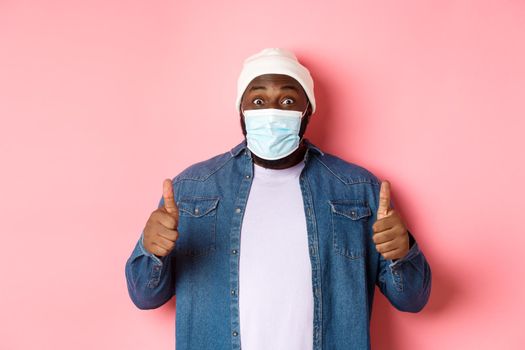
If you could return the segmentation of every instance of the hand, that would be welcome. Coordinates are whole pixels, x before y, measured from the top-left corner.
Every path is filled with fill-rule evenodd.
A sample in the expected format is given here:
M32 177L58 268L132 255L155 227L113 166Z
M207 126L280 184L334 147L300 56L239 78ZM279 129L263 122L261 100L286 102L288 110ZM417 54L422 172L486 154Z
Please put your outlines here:
M173 249L178 238L179 234L177 230L179 218L179 212L174 200L174 196L172 182L169 178L163 181L163 190L164 206L152 212L148 220L144 229L144 246L147 251L159 257L167 256Z
M373 226L373 240L376 246L377 251L386 259L401 259L409 252L409 239L408 232L398 212L390 207L390 183L387 181L382 181L381 185L380 194L379 205L377 213L377 219Z

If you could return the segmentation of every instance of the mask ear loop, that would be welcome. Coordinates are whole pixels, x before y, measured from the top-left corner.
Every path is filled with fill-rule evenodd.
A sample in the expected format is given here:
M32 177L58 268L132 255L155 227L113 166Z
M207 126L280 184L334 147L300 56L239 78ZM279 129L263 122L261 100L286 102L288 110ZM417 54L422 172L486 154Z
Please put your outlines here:
M303 113L301 117L301 123L303 119L303 118L306 114L307 111L310 104L309 100L307 100L307 104L306 108L303 112ZM303 134L299 141L300 143L303 142L304 138L305 135Z
M307 100L307 104L306 108L303 112L301 118L301 119L305 116L307 111L310 104L309 100Z

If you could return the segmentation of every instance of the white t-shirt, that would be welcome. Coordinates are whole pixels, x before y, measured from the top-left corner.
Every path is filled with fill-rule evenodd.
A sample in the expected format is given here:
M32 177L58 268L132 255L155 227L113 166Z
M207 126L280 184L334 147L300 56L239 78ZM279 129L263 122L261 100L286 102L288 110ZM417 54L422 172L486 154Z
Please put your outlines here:
M313 348L313 299L311 266L309 254L306 221L302 196L300 188L299 177L304 165L303 161L293 167L281 170L267 169L254 164L254 175L241 230L239 286L240 337L242 350L308 350Z

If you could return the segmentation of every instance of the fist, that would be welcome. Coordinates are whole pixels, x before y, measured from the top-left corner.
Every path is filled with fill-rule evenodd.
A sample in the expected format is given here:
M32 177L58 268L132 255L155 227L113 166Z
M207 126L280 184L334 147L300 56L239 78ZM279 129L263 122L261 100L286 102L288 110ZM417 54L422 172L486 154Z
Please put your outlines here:
M149 252L159 257L167 256L173 249L178 238L179 234L177 230L179 217L179 212L174 200L174 196L172 183L170 179L166 179L163 183L163 192L164 206L152 212L144 228L144 248Z
M381 186L379 204L376 221L373 225L373 238L377 251L386 259L401 259L409 252L409 239L408 232L399 214L394 209L390 208L390 183L387 181L382 181Z

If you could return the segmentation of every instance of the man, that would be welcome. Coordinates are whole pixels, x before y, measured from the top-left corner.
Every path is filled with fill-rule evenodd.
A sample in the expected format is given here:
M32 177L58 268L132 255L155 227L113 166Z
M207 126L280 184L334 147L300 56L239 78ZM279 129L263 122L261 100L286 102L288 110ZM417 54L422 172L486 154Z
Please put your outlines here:
M293 350L316 349L370 349L369 330L375 284L397 310L419 312L428 301L431 288L431 270L421 250L396 210L391 207L389 181L381 182L366 169L324 152L302 137L316 106L312 79L307 69L299 63L293 53L271 47L246 59L238 81L237 107L245 140L227 152L191 166L175 177L164 181L163 196L157 208L150 217L125 267L128 290L133 303L141 309L158 308L176 294L176 346L177 350L194 349Z

